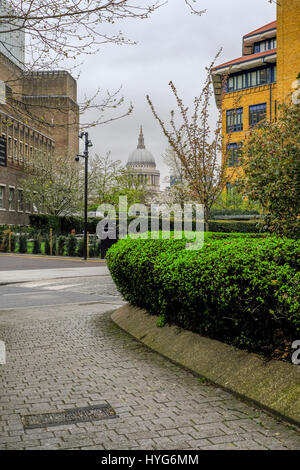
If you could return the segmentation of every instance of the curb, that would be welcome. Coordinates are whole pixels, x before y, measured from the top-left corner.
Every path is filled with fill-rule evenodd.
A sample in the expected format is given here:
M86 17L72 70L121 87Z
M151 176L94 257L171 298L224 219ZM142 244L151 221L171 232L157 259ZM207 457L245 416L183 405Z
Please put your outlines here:
M168 324L162 328L156 327L157 317L150 315L146 311L127 304L113 312L111 316L112 321L125 331L150 348L178 364L207 379L219 386L299 426L300 422L300 366L295 365L275 360L268 360L259 355L247 352L226 344Z

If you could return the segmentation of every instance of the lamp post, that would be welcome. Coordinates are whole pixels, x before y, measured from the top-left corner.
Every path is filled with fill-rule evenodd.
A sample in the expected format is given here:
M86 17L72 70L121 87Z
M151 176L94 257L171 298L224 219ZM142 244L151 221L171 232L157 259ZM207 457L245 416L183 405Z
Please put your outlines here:
M89 137L88 132L82 132L79 134L79 138L82 139L84 138L85 142L85 146L83 155L78 155L74 158L78 162L80 157L85 159L85 175L84 196L84 260L87 260L87 229L88 195L88 165L89 151L89 147L92 147L92 143L89 139Z

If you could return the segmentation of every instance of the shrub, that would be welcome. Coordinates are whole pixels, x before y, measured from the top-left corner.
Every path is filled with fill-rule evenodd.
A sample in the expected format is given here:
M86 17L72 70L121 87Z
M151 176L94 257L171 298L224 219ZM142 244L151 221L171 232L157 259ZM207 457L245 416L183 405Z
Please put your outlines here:
M59 256L63 256L64 254L65 249L66 237L61 235L61 236L58 237L57 242L57 253Z
M68 256L74 256L76 252L77 245L77 241L74 235L69 235L66 240L66 251Z
M299 289L300 241L263 236L216 234L205 234L206 242L202 250L196 251L185 250L185 240L122 240L111 247L107 254L108 267L120 291L126 300L159 316L167 322L228 343L241 348L269 355L277 348L292 342L300 331L300 294Z
M46 255L50 255L50 244L49 237L46 237L45 239L45 243L44 250Z
M41 253L41 243L40 236L38 235L36 235L33 240L33 248L32 250L33 254L37 254Z
M27 234L25 233L21 233L19 236L19 252L22 253L27 253L28 245Z
M84 238L80 238L82 239L79 239L77 246L77 254L79 257L83 257L84 255Z
M99 257L100 255L100 241L99 241L95 238L93 238L89 249L89 253L90 257Z
M260 231L258 224L255 222L250 222L232 221L228 222L226 221L209 221L209 230L212 232L222 232L229 233L233 232L237 233L259 233Z
M1 240L0 247L0 251L8 252L9 250L9 233L7 230L3 230L1 234ZM11 232L11 252L14 252L16 247L16 238L15 234Z

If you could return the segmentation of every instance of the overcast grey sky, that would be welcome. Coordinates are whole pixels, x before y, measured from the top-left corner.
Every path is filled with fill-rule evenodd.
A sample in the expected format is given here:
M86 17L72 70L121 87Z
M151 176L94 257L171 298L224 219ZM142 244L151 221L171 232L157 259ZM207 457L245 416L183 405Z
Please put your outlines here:
M203 8L207 8L207 13L201 16L191 15L183 0L169 0L169 4L156 11L149 20L127 20L117 25L126 35L139 43L134 46L105 45L97 55L85 57L78 85L79 100L85 91L90 96L99 86L104 90L115 90L122 84L122 92L128 104L131 100L135 108L132 115L109 124L91 129L90 134L94 145L93 152L103 154L110 150L114 159L119 159L126 163L129 154L137 145L139 126L143 125L146 148L152 152L163 179L168 173L168 168L163 164L162 155L167 147L167 142L146 101L146 95L149 94L161 116L166 120L170 110L174 108L174 99L167 84L172 79L185 103L191 104L194 96L199 94L205 75L205 66L209 65L218 50L223 46L223 51L218 63L222 63L240 56L242 36L263 25L276 19L276 6L265 0L199 0L198 4ZM212 114L216 113L215 105L212 105Z

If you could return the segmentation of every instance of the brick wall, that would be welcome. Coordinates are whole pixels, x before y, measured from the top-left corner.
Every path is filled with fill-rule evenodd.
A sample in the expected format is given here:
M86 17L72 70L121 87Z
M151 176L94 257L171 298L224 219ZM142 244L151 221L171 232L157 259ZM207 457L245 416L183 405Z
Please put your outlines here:
M279 101L285 101L292 90L292 85L300 71L300 33L299 29L300 21L300 0L280 0L277 5L277 66L278 88L278 97Z

